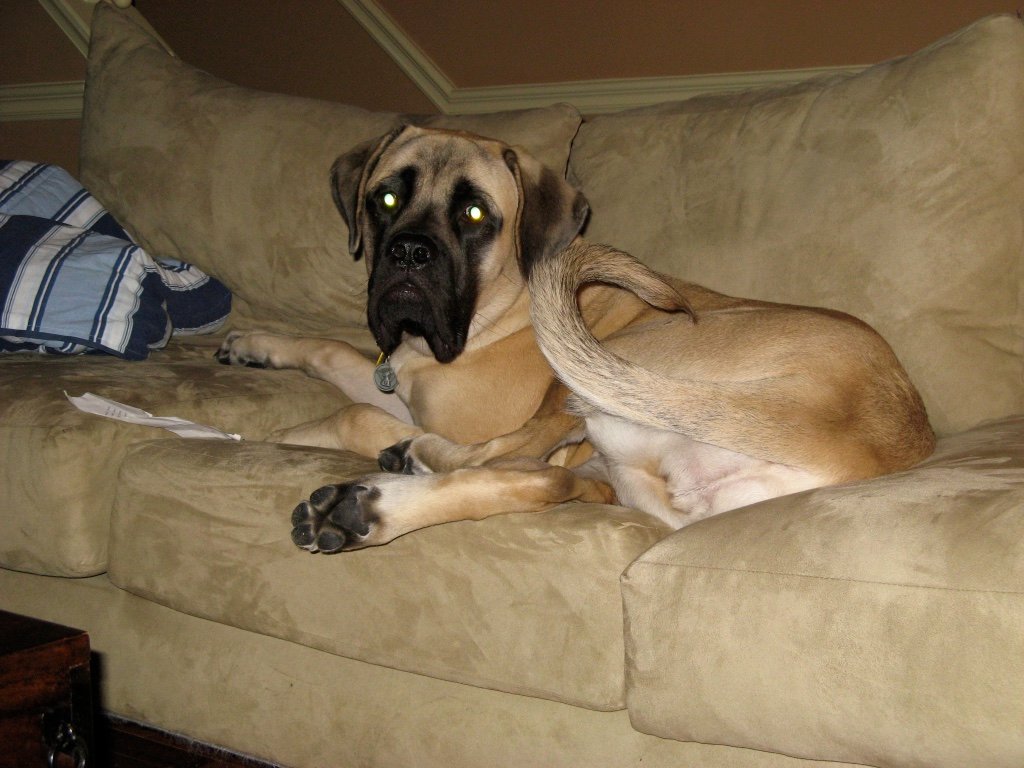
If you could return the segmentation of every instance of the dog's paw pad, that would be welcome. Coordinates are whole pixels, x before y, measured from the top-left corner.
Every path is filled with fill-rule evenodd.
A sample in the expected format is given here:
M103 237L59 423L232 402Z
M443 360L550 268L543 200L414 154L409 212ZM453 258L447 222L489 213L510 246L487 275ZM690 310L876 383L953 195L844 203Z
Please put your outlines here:
M304 501L295 507L291 515L291 540L296 546L313 552L317 551L316 539L321 522L308 501Z
M310 508L310 515L315 510L321 511L333 504L333 503L338 496L342 487L337 485L330 485L319 488L310 495L309 502L302 503Z
M377 488L363 484L327 485L314 491L308 500L297 505L291 513L291 539L296 546L314 552L330 553L359 548L374 543L369 540L379 519L372 506L381 493Z
M325 554L331 554L342 550L346 543L344 536L339 532L324 530L316 537L316 543L319 551Z
M312 524L315 518L315 513L309 501L303 501L295 507L291 515L291 522L293 526L298 526L308 524Z
M301 524L293 527L291 533L291 540L298 547L312 551L316 551L317 535L313 524Z
M380 493L363 486L349 486L346 493L342 494L335 502L328 516L329 521L351 536L362 539L369 535L372 522L376 522L376 517L371 510L373 501Z

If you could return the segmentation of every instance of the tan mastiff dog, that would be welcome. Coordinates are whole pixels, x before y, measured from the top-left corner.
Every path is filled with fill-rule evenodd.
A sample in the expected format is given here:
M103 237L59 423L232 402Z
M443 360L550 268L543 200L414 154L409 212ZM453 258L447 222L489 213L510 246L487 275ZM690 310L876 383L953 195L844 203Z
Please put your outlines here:
M281 441L351 450L379 459L383 472L317 490L292 513L292 541L310 551L333 552L377 545L424 526L515 511L539 511L572 499L631 505L677 528L745 504L792 492L902 470L928 456L935 442L920 398L889 346L868 325L838 312L737 299L653 273L626 254L577 239L588 212L587 202L559 175L505 144L465 134L405 127L341 156L332 170L334 198L349 228L351 254L367 259L368 323L383 354L377 365L343 342L251 332L231 335L217 354L222 362L301 369L340 388L355 404L324 420L284 431Z

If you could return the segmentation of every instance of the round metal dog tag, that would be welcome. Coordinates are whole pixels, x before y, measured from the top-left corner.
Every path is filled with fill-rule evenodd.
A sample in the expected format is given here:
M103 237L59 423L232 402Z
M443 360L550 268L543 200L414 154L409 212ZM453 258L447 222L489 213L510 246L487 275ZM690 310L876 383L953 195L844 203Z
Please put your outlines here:
M392 393L396 388L398 383L396 374L389 362L389 357L378 361L373 374L375 384L380 391L386 393Z

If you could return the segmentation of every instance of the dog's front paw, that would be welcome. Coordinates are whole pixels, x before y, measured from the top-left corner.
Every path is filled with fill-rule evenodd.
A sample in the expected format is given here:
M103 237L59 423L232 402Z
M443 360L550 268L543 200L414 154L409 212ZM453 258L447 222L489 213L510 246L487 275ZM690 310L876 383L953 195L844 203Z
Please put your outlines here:
M256 332L232 331L225 339L215 354L216 359L221 363L227 365L241 365L260 368L270 367L269 352L260 341L264 335Z
M326 485L312 493L309 500L301 502L294 510L291 518L292 526L291 539L299 547L314 552L332 553L375 545L374 534L379 525L380 520L374 506L381 493L373 484L358 482L349 484Z
M379 466L385 472L410 475L430 474L433 470L421 459L417 456L414 447L416 441L415 437L403 440L381 451L378 457Z
M449 471L465 466L464 448L437 434L428 433L403 440L381 452L378 456L379 466L386 472L411 475L424 475Z

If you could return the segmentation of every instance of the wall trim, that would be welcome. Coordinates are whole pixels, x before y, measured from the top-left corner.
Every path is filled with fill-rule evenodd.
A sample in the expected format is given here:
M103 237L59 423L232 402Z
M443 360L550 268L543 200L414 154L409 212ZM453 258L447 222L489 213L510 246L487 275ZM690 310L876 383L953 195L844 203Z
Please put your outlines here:
M443 111L464 114L539 107L561 102L571 103L584 114L600 114L700 96L795 84L814 78L834 76L862 71L864 67L853 66L688 76L615 79L475 88L455 88L449 95Z
M85 81L70 81L69 82L37 83L0 86L0 122L9 121L78 119L82 117Z
M471 88L457 88L429 57L374 0L337 0L387 53L442 113L477 113L544 106L560 102L570 102L585 114L615 111L701 95L793 84L813 78L853 73L863 70L866 66L845 66L688 76L615 79Z
M442 113L472 114L537 107L563 102L571 103L585 114L597 114L704 95L794 84L813 78L854 73L863 70L863 65L671 77L632 78L469 88L458 88L374 0L337 0L371 36ZM81 117L84 89L84 81L37 83L0 86L0 121L74 119ZM80 51L87 56L89 27L70 7L68 0L38 0Z

